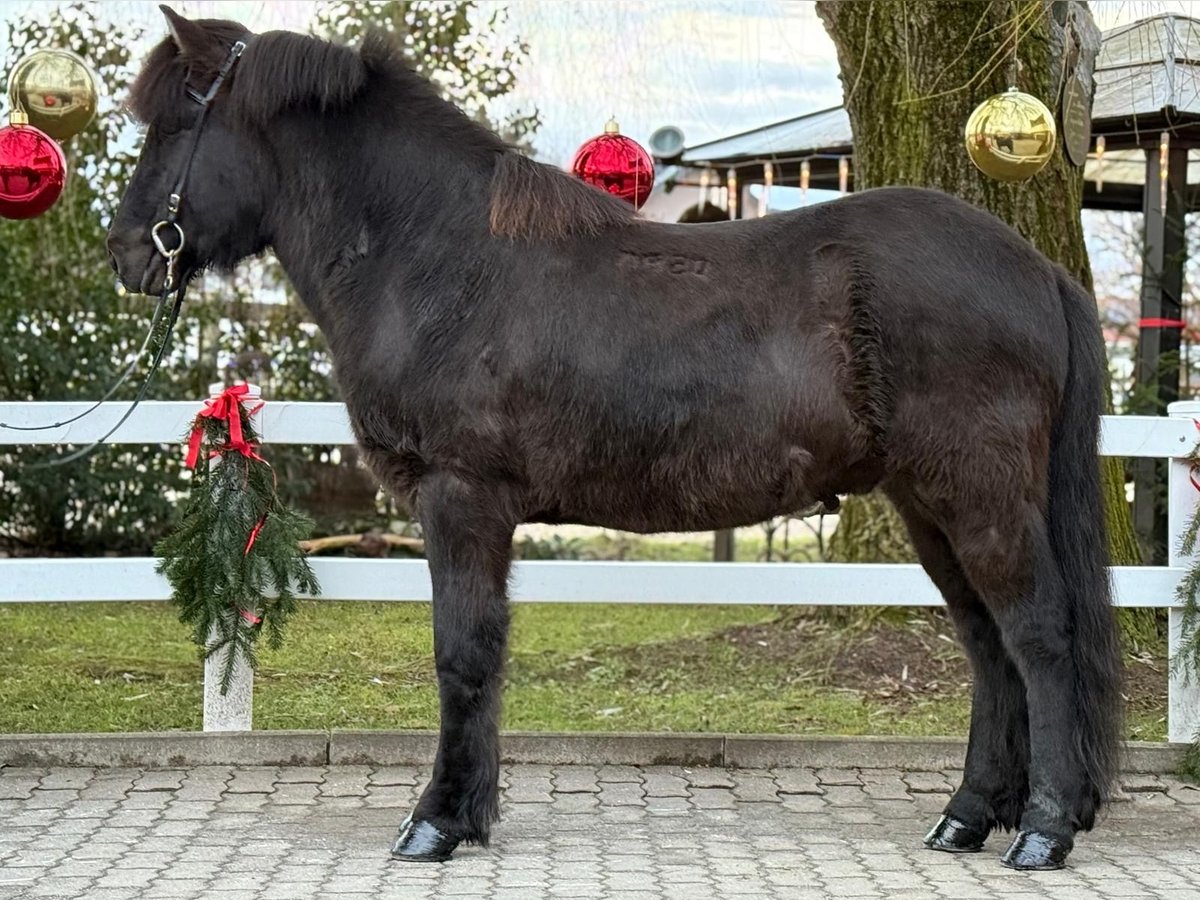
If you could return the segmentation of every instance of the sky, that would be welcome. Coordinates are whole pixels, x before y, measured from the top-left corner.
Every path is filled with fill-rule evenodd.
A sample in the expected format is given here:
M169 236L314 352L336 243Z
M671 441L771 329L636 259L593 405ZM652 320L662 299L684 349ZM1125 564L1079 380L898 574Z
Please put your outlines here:
M681 128L689 145L839 104L842 98L835 51L811 3L804 0L480 0L480 15L487 18L499 7L508 9L508 29L495 37L502 42L517 34L530 45L529 61L520 73L510 106L540 109L544 123L535 139L536 154L544 161L565 164L582 141L601 131L610 116L617 117L623 132L645 142L656 127L669 124ZM276 29L306 30L317 4L311 0L174 0L173 7L186 16L232 18L257 31ZM1099 25L1104 29L1166 10L1200 15L1200 4L1179 0L1102 0L1090 4ZM105 0L108 13L144 26L147 36L138 56L165 32L157 3L138 0ZM0 0L0 20L6 21L28 10L53 8L52 0ZM5 35L0 24L0 49L7 50Z

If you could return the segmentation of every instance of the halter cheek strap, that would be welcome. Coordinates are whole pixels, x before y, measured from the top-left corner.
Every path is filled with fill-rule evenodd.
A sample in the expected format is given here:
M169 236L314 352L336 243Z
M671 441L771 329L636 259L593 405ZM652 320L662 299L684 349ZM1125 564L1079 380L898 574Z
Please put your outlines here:
M177 221L183 199L184 191L212 103L223 83L246 48L246 42L240 40L234 43L207 91L203 94L191 87L187 88L187 96L202 107L193 135L192 141L181 173L168 197L166 218L156 223L151 230L151 236L157 250L166 262L168 268L163 290L169 292L175 287L177 261L186 243L185 233ZM166 247L161 234L168 229L174 229L178 242L173 248Z

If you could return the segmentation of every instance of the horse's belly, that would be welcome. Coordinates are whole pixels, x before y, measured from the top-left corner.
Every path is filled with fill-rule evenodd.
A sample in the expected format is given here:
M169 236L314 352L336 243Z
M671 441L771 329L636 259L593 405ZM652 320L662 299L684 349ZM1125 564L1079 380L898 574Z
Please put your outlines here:
M581 467L545 495L531 520L581 523L636 532L692 531L748 525L805 509L838 493L858 489L844 463L852 454L849 439L845 440L843 458L836 463L825 452L825 447L811 449L798 443L732 444L720 447L691 447L670 452Z

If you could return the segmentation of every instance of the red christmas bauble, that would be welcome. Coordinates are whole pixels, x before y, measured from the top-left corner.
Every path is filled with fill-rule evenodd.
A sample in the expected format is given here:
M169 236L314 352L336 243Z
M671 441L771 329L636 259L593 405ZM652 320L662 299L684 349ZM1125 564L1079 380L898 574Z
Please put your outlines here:
M621 198L639 208L645 203L653 186L655 170L650 155L633 139L620 134L615 121L609 121L604 133L586 141L575 154L571 166L572 173L583 180Z
M0 128L0 216L10 219L26 219L35 217L45 212L57 201L65 186L67 177L66 160L62 150L54 140L33 126L15 124Z

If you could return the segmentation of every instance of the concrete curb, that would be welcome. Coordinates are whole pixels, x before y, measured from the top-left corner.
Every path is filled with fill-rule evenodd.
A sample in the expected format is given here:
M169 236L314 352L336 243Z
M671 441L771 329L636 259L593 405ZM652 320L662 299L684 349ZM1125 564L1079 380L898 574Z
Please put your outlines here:
M966 742L958 738L854 737L798 737L782 735L647 734L643 733L541 733L504 732L500 751L505 762L556 765L664 765L769 768L779 767L884 768L928 771L962 767ZM87 734L0 735L0 766L71 766L161 768L211 765L421 765L433 762L437 733L430 731L346 731L263 731L216 733L186 732ZM1125 746L1123 767L1126 772L1171 773L1178 769L1188 745L1129 741Z
M313 731L253 731L222 733L184 732L87 734L0 735L0 765L19 766L71 766L160 768L200 765L326 765L328 758L328 733Z

